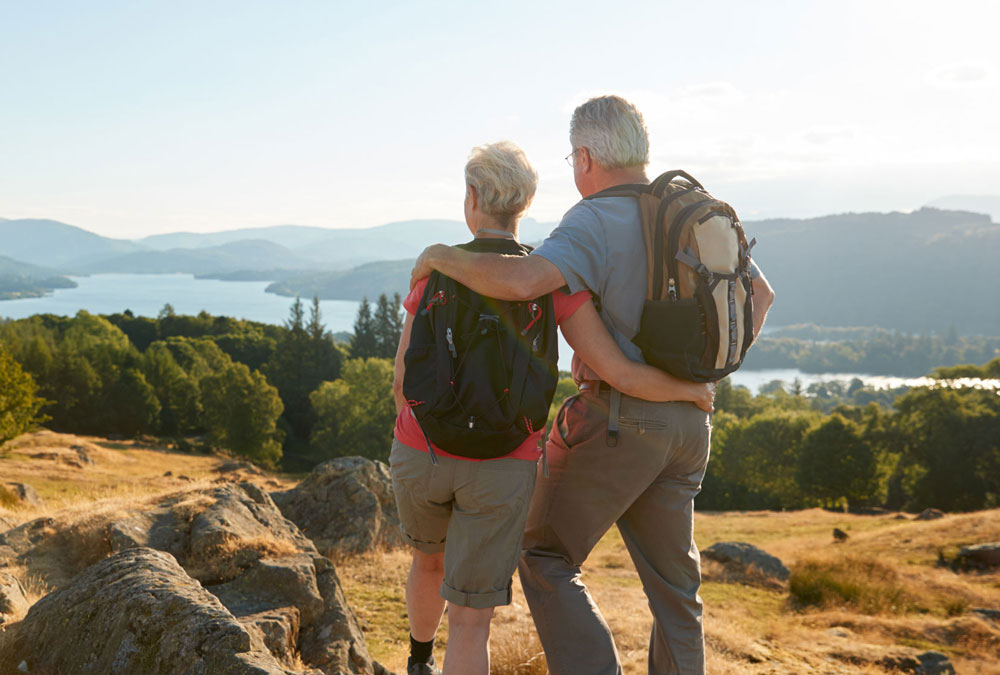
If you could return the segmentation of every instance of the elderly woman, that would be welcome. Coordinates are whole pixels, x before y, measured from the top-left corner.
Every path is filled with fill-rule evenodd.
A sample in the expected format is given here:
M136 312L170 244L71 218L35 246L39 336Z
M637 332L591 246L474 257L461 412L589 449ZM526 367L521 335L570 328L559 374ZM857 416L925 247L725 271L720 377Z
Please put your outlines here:
M430 443L403 397L404 357L428 279L422 280L405 299L404 306L408 313L395 361L394 393L398 412L390 462L403 535L412 547L412 563L406 587L411 649L408 674L438 674L432 654L435 632L448 602L449 638L444 664L444 673L486 675L489 671L488 637L493 608L511 603L511 581L520 551L521 538L535 481L541 429L532 433L522 444L500 458L481 460L452 454ZM653 401L690 401L710 412L714 393L710 386L677 380L659 370L627 359L603 325L586 291L571 296L558 292L553 294L553 314L569 344L604 380L623 393ZM465 169L465 221L475 239L505 239L517 241L519 220L534 196L538 177L522 150L512 143L502 142L474 148Z

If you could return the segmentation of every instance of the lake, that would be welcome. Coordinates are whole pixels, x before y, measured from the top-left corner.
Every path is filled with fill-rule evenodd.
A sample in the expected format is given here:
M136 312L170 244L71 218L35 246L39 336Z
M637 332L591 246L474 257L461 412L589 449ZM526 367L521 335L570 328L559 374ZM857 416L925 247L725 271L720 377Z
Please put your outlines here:
M183 274L101 274L87 277L72 277L79 287L73 289L59 289L43 297L0 301L0 316L16 319L42 313L72 316L82 309L95 314L114 314L129 309L136 315L155 317L168 302L178 314L198 314L202 309L213 315L223 315L278 325L286 320L293 300L264 292L269 282L236 282L197 278ZM855 377L878 388L920 385L927 382L925 378L900 378L859 374L808 374L796 369L771 369L758 371L741 370L729 377L734 385L744 385L756 393L762 385L775 380L782 380L789 385L798 378L804 389L814 382L836 380L848 382ZM360 302L347 300L320 300L322 321L331 332L352 331ZM570 371L571 350L560 335L560 369Z
M129 309L136 315L156 317L167 302L172 305L176 313L194 315L204 310L213 315L223 315L265 323L280 324L287 319L293 299L264 292L270 282L235 282L196 278L183 274L102 274L86 277L71 277L79 286L74 289L59 289L44 297L19 299L0 302L0 317L23 318L42 312L71 317L82 309L94 314L114 314ZM351 331L356 318L359 301L321 300L320 305L323 322L331 332ZM302 300L308 304L311 298Z

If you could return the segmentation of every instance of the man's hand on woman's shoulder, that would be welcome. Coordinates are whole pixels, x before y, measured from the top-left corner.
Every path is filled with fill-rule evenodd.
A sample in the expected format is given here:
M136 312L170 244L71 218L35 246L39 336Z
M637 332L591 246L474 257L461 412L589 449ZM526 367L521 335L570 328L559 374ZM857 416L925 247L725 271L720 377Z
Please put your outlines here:
M432 244L423 250L416 260L414 267L411 272L410 287L411 291L420 280L428 277L435 268L432 261L436 256L440 255L442 250L450 250L449 246L442 244Z

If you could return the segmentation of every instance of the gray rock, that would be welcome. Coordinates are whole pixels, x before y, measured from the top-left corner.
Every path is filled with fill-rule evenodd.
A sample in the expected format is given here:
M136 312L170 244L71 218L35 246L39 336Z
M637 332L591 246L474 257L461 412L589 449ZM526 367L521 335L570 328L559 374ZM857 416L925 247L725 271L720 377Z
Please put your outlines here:
M983 618L988 620L1000 622L1000 609L978 608L974 608L969 611Z
M91 456L87 447L82 445L71 445L70 448L76 454L78 462L82 465L93 465L95 462Z
M923 675L954 675L956 672L948 657L942 653L934 651L927 651L917 656L920 664L914 672Z
M262 475L263 473L261 469L253 463L245 461L230 461L224 463L215 469L220 473L229 473L243 471L256 475Z
M27 484L14 482L10 482L5 484L8 492L12 493L15 498L21 503L34 507L40 507L44 506L44 502L39 496L34 488Z
M320 555L311 541L279 511L268 494L251 483L229 483L209 488L183 490L167 496L139 511L107 521L88 519L84 529L65 528L54 540L45 540L23 554L27 557L58 554L59 561L83 560L95 540L105 542L119 555L134 550L155 549L171 554L184 570L230 613L247 634L254 650L270 655L282 668L295 669L300 661L327 674L370 674L376 671L357 620L347 604L331 561ZM58 578L70 579L78 569L59 569Z
M752 568L761 573L766 577L778 580L783 582L788 580L790 573L781 560L757 547L745 542L719 542L700 552L704 557L725 564L738 565L748 572Z
M42 598L31 608L24 620L14 626L4 654L0 656L0 671L8 672L24 662L28 672L60 672L114 674L139 673L147 674L230 673L234 675L292 675L293 671L282 668L268 651L254 648L249 633L218 600L187 575L171 555L150 549L137 548L123 551L84 570L71 584Z
M834 539L840 542L846 541L850 536L844 531L838 528L833 528L833 535Z
M54 534L55 519L46 517L33 520L8 530L0 534L0 565L10 564L18 560L34 547Z
M403 546L403 542L389 469L384 463L359 457L343 457L330 460L317 466L305 480L292 490L271 493L274 500L286 517L294 521L323 553L360 553L383 547Z
M944 513L937 509L931 508L927 508L915 517L915 520L922 521L939 519L944 517Z
M28 602L26 598L24 589L19 580L6 572L0 571L0 628L6 623L13 621L14 617L22 615L28 608Z
M920 653L909 651L901 651L888 654L878 660L877 664L889 670L924 675L955 675L955 670L947 656L939 652L931 651Z
M962 547L958 553L956 562L960 565L968 567L978 567L982 568L1000 566L1000 542L996 542L972 546Z

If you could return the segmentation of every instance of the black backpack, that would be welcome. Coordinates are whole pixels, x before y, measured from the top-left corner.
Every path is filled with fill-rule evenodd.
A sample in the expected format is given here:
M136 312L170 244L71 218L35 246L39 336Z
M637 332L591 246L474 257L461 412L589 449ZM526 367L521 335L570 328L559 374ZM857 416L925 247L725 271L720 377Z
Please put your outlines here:
M545 426L558 378L558 345L552 295L525 302L509 302L485 297L435 271L430 277L413 321L409 345L404 355L403 393L427 440L451 454L478 459L502 457L519 447L529 436ZM532 249L509 239L481 239L458 247L470 251L526 256Z

